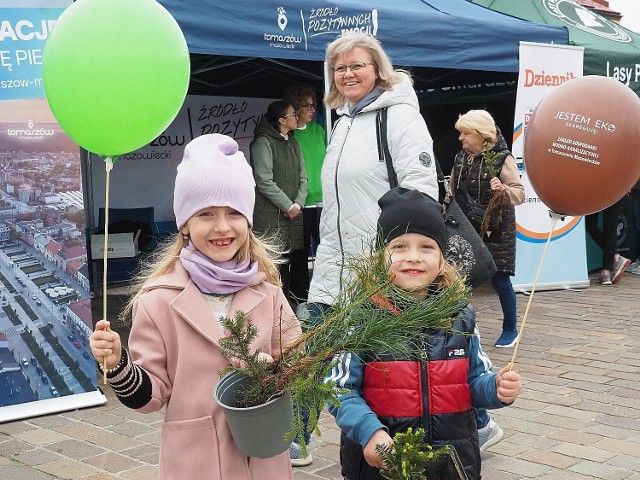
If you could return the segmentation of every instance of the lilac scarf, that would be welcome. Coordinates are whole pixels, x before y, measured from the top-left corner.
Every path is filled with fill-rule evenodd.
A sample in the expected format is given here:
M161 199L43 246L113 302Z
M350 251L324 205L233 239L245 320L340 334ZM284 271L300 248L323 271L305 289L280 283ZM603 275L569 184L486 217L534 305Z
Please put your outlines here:
M234 293L251 284L255 279L258 271L257 262L251 262L248 260L240 263L235 259L225 262L217 262L204 255L195 249L190 242L188 246L181 251L180 258L183 266L189 274L192 280L202 293L225 294L229 294Z

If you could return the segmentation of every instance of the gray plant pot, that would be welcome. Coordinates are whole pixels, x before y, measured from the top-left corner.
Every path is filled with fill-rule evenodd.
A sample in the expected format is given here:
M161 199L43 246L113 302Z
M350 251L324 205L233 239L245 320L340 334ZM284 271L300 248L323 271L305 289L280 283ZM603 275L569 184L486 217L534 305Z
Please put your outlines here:
M236 401L236 394L248 388L251 384L252 380L238 372L232 372L221 379L214 389L214 397L217 403L221 406L235 442L239 450L245 455L250 457L269 458L277 455L288 449L290 442L285 441L284 436L292 428L293 416L293 410L290 392L288 391L264 404L247 408L238 408Z

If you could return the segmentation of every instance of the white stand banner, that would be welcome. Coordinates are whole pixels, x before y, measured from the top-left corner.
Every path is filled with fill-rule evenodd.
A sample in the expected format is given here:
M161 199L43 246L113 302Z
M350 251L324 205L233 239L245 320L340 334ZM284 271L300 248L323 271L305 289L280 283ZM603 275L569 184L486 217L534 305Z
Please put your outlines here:
M517 236L516 243L516 273L513 283L516 291L530 291L536 275L538 266L552 225L548 207L543 203L531 186L526 171L526 160L523 156L528 121L536 107L548 92L565 82L583 76L583 47L520 42L520 68L515 109L512 152L520 170L522 182L525 188L525 199L523 204L516 207ZM536 289L542 290L589 287L589 282L586 261L586 249L584 223L581 217L566 217L558 223L551 237L551 243Z

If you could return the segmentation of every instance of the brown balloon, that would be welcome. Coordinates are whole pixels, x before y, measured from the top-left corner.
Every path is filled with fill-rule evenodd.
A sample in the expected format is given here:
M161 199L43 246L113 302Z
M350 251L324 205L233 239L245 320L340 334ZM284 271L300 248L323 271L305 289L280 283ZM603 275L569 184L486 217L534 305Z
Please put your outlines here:
M571 80L563 84L544 97L535 110L527 126L524 144L524 157L525 167L532 186L542 201L555 213L576 216L598 212L617 202L633 187L640 177L640 98L629 88L612 78L597 76L586 76Z

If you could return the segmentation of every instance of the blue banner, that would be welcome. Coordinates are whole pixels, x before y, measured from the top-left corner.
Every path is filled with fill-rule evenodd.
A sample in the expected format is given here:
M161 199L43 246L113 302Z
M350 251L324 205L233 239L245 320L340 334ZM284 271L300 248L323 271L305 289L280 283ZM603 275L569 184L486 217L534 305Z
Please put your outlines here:
M213 2L209 0L159 0L161 4L173 15L184 33L191 53L320 61L324 60L327 44L344 33L354 31L370 34L382 42L387 53L396 65L514 72L518 71L518 42L522 40L547 43L565 44L569 41L566 29L525 21L497 13L464 0L397 0L393 2L381 0L323 0L316 2L293 0L284 3L276 0L236 0L232 2Z
M65 9L55 8L7 8L0 11L0 100L36 98L44 98L45 94L42 79L42 65L45 43L58 18Z

